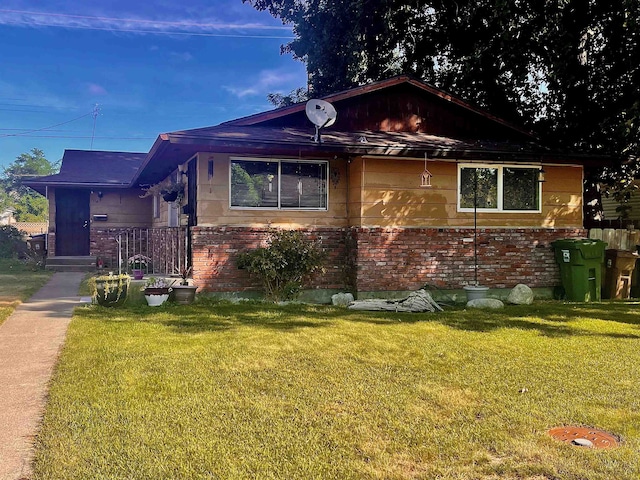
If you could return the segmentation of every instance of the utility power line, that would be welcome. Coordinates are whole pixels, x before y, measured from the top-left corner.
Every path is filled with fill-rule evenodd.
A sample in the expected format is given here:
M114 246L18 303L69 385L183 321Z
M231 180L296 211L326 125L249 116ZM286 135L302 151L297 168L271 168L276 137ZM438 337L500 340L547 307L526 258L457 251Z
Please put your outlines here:
M76 118L63 122L49 126L35 129L27 130L20 133L6 134L0 134L0 138L7 137L13 137L24 136L31 133L48 130L49 129L58 127L84 118L93 114L93 112L90 112Z

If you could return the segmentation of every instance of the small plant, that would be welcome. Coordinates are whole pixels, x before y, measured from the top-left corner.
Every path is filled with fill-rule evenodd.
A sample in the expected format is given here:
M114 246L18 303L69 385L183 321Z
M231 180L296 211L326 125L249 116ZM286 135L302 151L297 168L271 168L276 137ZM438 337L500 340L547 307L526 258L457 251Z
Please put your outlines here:
M128 263L131 269L135 269L142 270L146 269L151 263L151 258L147 256L140 254L136 254L128 259Z
M140 289L143 291L147 289L162 289L169 288L174 284L175 280L170 281L164 278L160 277L152 277L147 279L144 286Z
M181 278L180 286L181 285L188 285L188 278L192 271L192 267L183 267L179 269L179 274Z
M185 184L179 181L176 181L169 177L166 178L166 179L158 183L145 188L144 189L144 193L141 198L158 195L162 196L165 201L181 203L184 197L184 192Z
M323 270L322 266L325 256L319 240L315 241L308 239L299 231L276 231L271 233L266 246L249 251L240 253L238 257L238 266L247 270L261 279L266 297L271 300L278 301L295 299L299 294L305 277L312 274Z
M87 284L92 295L93 301L103 305L115 305L121 303L126 297L127 292L131 279L130 275L124 274L115 275L110 272L109 275L105 275L89 278Z

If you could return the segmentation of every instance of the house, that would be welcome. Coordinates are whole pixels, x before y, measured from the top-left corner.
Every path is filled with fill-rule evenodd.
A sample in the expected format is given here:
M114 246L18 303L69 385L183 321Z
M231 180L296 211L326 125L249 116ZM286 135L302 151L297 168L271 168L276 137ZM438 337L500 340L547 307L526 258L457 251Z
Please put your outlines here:
M16 223L16 222L13 216L14 212L14 210L9 208L2 211L0 211L0 225L3 226L11 225Z
M600 159L550 151L528 132L415 79L399 76L324 97L337 111L336 123L321 130L318 140L303 103L229 121L218 126L160 134L148 153L66 151L60 173L31 182L30 186L48 194L51 203L50 254L113 256L117 231L179 229L184 232L185 259L193 265L194 282L204 291L223 293L257 290L258 284L234 262L238 252L262 244L271 228L295 228L321 240L329 255L325 274L314 280L313 289L324 298L337 291L351 290L360 298L401 293L429 285L443 289L457 289L475 282L494 288L510 288L521 282L548 292L561 281L550 242L562 238L584 237L582 196L584 167ZM163 201L156 195L141 198L145 188L166 180L184 184L184 197L180 205Z

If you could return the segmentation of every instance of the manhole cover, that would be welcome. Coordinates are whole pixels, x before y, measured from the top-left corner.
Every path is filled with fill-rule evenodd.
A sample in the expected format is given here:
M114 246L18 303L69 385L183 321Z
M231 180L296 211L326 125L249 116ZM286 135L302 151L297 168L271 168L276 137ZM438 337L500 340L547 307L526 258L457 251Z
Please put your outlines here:
M603 449L616 447L618 444L618 439L613 435L604 431L586 427L564 426L566 427L558 427L550 429L548 432L553 438L573 445L586 447Z

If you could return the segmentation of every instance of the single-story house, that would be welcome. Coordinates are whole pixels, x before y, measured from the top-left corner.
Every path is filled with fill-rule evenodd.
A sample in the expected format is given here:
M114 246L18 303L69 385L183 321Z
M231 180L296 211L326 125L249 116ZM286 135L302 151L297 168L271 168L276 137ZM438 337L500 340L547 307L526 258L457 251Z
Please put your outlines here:
M335 123L320 130L319 139L302 103L229 121L216 126L161 134L148 153L65 151L60 173L32 181L30 185L50 199L49 255L90 255L110 259L125 240L117 233L179 228L184 234L184 260L193 266L193 281L201 290L228 294L256 290L259 284L236 265L237 252L262 244L272 228L299 229L320 240L329 254L325 274L313 279L312 289L327 294L348 290L361 297L410 291L429 285L442 289L457 289L475 282L491 287L507 289L519 283L550 290L560 282L551 242L561 238L587 237L583 224L583 170L595 157L557 152L544 147L532 134L433 87L403 75L323 97L337 112ZM164 202L158 194L144 196L146 188L170 180L181 185L181 201ZM137 245L157 263L167 262L143 247L149 239L141 233L125 242Z

